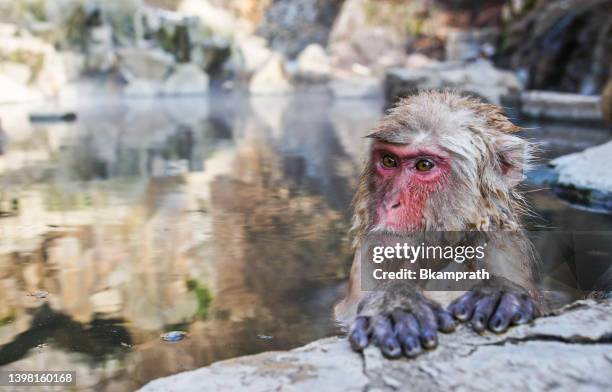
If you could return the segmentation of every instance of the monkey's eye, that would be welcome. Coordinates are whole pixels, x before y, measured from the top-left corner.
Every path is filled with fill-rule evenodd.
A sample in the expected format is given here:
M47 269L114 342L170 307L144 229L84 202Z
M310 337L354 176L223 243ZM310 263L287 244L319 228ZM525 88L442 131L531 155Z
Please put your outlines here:
M382 163L384 167L389 168L393 168L398 166L396 159L390 155L384 155L382 159Z
M416 162L415 167L416 169L421 172L425 172L430 170L435 166L433 162L431 160L427 159L420 159Z

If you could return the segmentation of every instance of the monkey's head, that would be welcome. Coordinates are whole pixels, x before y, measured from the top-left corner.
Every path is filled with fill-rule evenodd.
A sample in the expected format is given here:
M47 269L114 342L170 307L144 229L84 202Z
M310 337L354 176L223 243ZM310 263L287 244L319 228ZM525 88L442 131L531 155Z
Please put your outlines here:
M520 129L510 122L499 107L448 92L427 92L401 100L385 117L368 137L372 139L371 150L354 202L355 216L354 228L358 237L370 231L472 230L515 229L519 227L517 212L522 210L522 198L514 189L521 180L530 157L531 145L525 140L512 134Z

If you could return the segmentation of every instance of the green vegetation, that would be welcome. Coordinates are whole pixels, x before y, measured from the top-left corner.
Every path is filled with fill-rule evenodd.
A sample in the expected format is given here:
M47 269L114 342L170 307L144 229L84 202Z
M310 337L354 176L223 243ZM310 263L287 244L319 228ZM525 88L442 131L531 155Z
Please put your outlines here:
M206 285L193 279L187 280L187 285L188 289L194 293L196 297L198 304L197 315L202 318L207 318L211 301L212 301L212 295L210 291L206 286Z
M5 326L15 321L16 317L16 315L14 312L14 311L2 318L0 318L0 327Z

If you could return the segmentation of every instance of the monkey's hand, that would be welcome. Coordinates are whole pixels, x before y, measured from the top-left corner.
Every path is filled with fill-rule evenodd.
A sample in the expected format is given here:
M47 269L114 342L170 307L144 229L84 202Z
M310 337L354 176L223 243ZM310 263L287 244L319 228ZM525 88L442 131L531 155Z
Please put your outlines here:
M448 308L449 312L457 319L464 322L469 321L473 330L480 333L487 329L497 333L505 332L510 325L517 325L526 323L541 315L539 303L530 295L526 289L503 278L496 279L478 284L465 294L452 302Z
M440 305L425 297L413 287L405 284L393 284L380 291L371 292L363 299L358 308L358 314L349 331L349 340L353 349L360 352L371 342L377 345L385 356L392 358L397 358L403 354L409 357L413 357L423 352L423 348L432 349L437 346L437 331L450 332L455 329L455 322L450 313L443 309Z

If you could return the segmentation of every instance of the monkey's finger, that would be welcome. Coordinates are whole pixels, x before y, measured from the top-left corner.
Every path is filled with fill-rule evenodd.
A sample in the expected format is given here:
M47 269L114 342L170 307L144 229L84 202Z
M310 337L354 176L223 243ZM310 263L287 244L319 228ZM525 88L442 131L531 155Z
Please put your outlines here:
M443 308L437 303L433 301L428 301L427 303L434 313L437 321L438 329L442 332L448 333L454 331L456 327L456 322L451 313L447 310Z
M391 358L395 358L401 356L401 348L395 334L390 318L385 316L380 316L372 320L372 337L374 341L381 350L384 355Z
M490 330L497 333L504 332L519 311L521 305L518 296L512 293L504 293L501 298L494 314L489 321L488 325Z
M471 319L470 323L474 331L479 333L484 331L490 318L494 311L499 299L499 294L490 294L492 295L487 295L477 301L475 306L474 313Z
M410 357L414 357L423 351L419 338L419 326L417 321L413 315L402 311L397 311L393 313L393 317L396 336L399 341L406 356Z
M369 341L369 321L368 317L362 316L358 316L355 320L351 328L349 335L349 341L353 350L358 351L362 351L368 345Z
M456 323L451 313L444 309L440 308L440 309L435 310L436 315L438 324L438 329L443 332L448 333L454 331L456 327Z
M527 323L531 321L534 317L535 310L534 305L530 299L526 296L521 298L521 302L519 310L515 316L512 321L512 325L519 325Z
M418 307L418 309L413 313L418 322L420 327L420 336L423 347L429 349L434 349L437 345L437 332L438 326L436 318L432 310L429 306L423 304Z
M471 318L477 297L477 294L473 291L469 291L451 303L451 304L448 308L449 312L457 319L461 321L466 321Z

